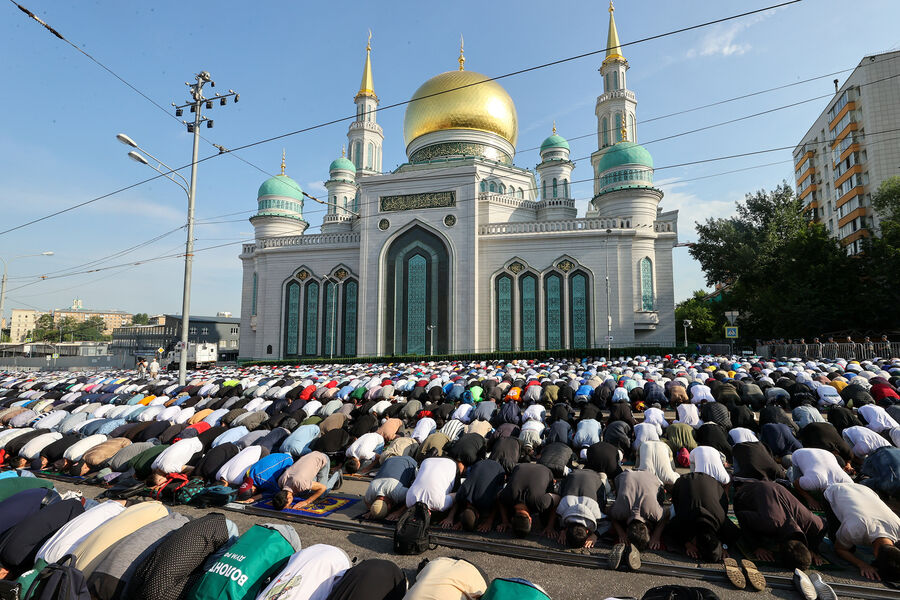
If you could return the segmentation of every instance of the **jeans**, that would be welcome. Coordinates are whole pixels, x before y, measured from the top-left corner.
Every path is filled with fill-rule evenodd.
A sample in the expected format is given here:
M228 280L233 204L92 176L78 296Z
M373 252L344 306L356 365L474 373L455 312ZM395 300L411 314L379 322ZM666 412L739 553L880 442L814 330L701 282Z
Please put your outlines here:
M340 476L340 471L336 472L329 477L330 470L330 466L326 463L318 473L316 477L316 482L323 484L326 488L325 493L329 492L334 487Z

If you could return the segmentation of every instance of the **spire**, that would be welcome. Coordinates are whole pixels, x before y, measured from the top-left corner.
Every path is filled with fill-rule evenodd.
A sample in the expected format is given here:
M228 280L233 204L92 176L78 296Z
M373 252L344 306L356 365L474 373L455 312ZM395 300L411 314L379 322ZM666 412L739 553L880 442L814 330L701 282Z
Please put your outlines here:
M625 119L623 117L623 120L621 130L621 140L619 141L625 142L623 141L628 141L627 134L627 128L625 123Z
M362 97L370 97L377 98L375 93L372 73L370 53L371 53L371 45L372 33L370 29L366 49L366 59L363 74L359 91L355 99Z
M610 0L609 12L610 14L606 56L603 62L605 64L616 60L625 61L624 55L622 57L619 39L614 17L614 8L612 0Z
M280 175L285 177L286 160L285 162L286 154L284 147L283 149L281 165L281 171Z
M342 152L341 156L342 158L346 157L346 149L344 145L342 145Z
M464 41L462 33L460 39L460 51L458 60L459 66L459 71L464 71L464 65L466 60L464 56Z
M552 130L552 134L555 135L556 135L557 131L555 120L553 122Z

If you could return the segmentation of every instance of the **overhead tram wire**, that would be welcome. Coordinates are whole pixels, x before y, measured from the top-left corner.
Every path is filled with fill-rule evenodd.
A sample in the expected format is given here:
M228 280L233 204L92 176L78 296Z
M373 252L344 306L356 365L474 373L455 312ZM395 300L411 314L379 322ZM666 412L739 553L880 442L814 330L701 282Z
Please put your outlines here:
M375 108L373 112L383 111L407 105L413 102L502 79L559 65L606 52L610 48L603 48L517 70L479 81L466 84L413 99L398 102ZM648 42L737 19L798 3L804 0L786 0L786 1L761 8L654 35L620 44L616 47L622 48ZM76 209L191 166L191 163L160 174L156 176L44 216L1 231L0 236L9 233ZM339 118L238 146L197 160L197 164L222 155L260 145L295 135L323 128L331 125L356 119L355 115ZM63 36L32 13L14 1L9 1L46 28L58 38L65 40ZM315 200L319 200L307 194L303 194Z

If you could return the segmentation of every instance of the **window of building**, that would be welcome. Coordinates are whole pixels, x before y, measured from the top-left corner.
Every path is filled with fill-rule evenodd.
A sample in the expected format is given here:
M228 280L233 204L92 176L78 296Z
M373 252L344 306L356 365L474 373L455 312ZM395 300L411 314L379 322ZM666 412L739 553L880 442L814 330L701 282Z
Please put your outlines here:
M622 141L621 129L622 127L622 113L615 113L615 122L614 139L618 142Z
M341 354L345 356L355 356L356 352L358 300L358 283L353 280L349 280L343 284L342 316L343 314L342 341L342 345Z
M495 282L496 308L496 349L499 351L509 351L513 349L513 321L512 288L512 278L505 274L498 277Z
M609 145L609 121L607 117L603 117L602 122L601 128L602 134L602 147L605 147Z
M563 348L564 341L563 336L563 319L562 310L563 294L562 277L556 273L550 273L544 279L545 309L545 329L546 349L558 349Z
M201 335L208 335L209 331L207 327L205 327L201 329Z
M190 327L189 330L189 335L196 335L197 331L197 328L195 327Z
M336 286L333 282L329 281L325 283L324 294L324 317L322 322L323 356L332 356L337 353L335 347L335 340L337 332L337 291Z
M576 271L569 276L569 304L571 341L570 346L576 348L585 348L591 346L589 333L590 317L588 279L587 275L581 271Z
M306 355L316 355L318 350L318 341L319 299L320 287L318 282L311 281L306 284L305 292L304 323L304 334L303 353Z
M483 192L487 192L487 182L483 180L480 183L480 191Z
M568 180L564 178L563 183L563 193L565 198L569 198Z
M499 193L501 194L505 194L506 192L506 187L504 184L500 183L499 186Z
M654 295L653 282L652 261L647 257L643 257L640 262L641 306L641 310L646 311L654 311Z
M618 71L613 71L612 76L613 74L613 90L618 90L619 88L619 84Z
M489 185L489 190L491 193L495 193L497 190L497 188L495 182L491 181Z
M523 199L524 197L524 190L520 187L517 192L518 198Z
M538 349L537 331L538 327L538 315L537 278L532 274L525 274L519 278L520 327L521 349L526 351Z
M557 179L553 177L552 184L552 196L553 198L557 198L558 194L558 190Z

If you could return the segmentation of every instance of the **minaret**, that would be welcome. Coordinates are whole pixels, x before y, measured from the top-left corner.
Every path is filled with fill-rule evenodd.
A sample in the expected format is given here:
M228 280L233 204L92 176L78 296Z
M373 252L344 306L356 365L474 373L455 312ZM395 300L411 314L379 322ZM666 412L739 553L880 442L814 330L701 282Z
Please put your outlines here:
M614 6L610 0L609 13L610 13L606 56L599 70L603 78L604 93L598 97L595 112L598 119L598 148L602 149L623 140L623 131L627 131L626 141L637 142L635 122L636 118L636 100L633 92L627 89L626 75L629 65L622 53L614 17Z
M540 195L540 201L538 205L538 220L554 220L575 218L577 214L572 197L570 185L572 171L576 165L570 160L570 148L568 142L558 134L554 121L551 135L542 142L540 149L541 162L536 167L541 182Z
M328 204L327 213L324 217L321 229L322 233L331 233L341 231L349 231L354 214L352 205L356 194L356 170L354 164L345 157L345 153L342 148L341 157L333 161L329 168L329 178L324 184L328 192Z
M354 100L357 106L356 115L356 121L350 125L348 135L349 158L356 168L358 177L380 174L382 170L382 147L384 138L382 129L376 122L376 110L379 102L374 90L371 62L371 41L372 35L370 30L366 50L366 58L360 88Z

